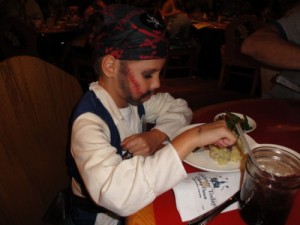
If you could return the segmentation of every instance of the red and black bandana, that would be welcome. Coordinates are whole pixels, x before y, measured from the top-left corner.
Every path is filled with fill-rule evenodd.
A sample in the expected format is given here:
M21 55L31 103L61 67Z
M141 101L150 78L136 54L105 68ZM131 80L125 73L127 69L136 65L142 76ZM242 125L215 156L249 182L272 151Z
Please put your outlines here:
M157 59L166 57L168 52L168 43L165 26L162 19L148 13L143 9L128 5L116 4L106 6L103 10L96 13L99 19L93 26L93 30L90 35L90 43L93 48L96 57L100 57L109 54L113 55L116 59L123 60L140 60Z

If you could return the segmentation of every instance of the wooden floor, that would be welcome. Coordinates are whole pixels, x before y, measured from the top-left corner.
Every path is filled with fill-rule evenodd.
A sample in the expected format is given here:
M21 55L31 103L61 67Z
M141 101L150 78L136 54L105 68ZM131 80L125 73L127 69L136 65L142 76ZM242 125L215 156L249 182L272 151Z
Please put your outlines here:
M159 90L163 92L168 92L177 98L181 98L185 99L193 110L209 105L227 101L250 98L248 91L247 82L239 80L234 81L226 87L222 89L218 88L218 78L206 78L204 79L200 77L188 78L190 77L179 77L177 78L165 78L161 79L161 87Z

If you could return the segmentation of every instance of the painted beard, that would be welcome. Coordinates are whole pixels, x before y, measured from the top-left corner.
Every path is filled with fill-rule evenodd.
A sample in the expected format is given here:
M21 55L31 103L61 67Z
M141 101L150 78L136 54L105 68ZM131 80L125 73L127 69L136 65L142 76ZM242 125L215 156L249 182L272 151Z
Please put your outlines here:
M148 91L144 93L141 93L140 86L136 80L134 76L128 68L126 62L122 61L120 62L119 77L119 85L121 88L123 92L124 96L124 98L129 104L133 105L137 105L142 104L142 103L153 95L153 91ZM133 89L138 96L139 94L139 97L135 98L132 94L130 90L130 84L132 85Z
M135 99L130 96L127 99L128 102L133 105L137 105L142 104L142 103L153 95L153 92L151 91L147 91L147 92L143 94L139 97Z

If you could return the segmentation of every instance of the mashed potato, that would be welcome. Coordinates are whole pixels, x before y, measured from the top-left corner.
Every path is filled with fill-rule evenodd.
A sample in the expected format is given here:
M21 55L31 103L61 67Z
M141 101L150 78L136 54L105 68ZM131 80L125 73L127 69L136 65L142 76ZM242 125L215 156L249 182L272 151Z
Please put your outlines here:
M239 138L236 143L236 144L229 148L219 148L219 147L214 145L210 145L210 150L209 154L212 159L218 162L218 164L223 165L227 164L229 162L237 162L241 161L244 155L242 148L242 144Z

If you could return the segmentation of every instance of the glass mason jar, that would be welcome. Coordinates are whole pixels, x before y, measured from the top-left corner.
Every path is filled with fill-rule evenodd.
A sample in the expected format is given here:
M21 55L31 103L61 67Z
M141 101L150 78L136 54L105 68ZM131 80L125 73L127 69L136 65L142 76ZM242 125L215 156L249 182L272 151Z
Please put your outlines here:
M300 154L280 146L270 145L271 146L265 145L256 148L252 150L255 162L248 156L245 167L245 169L241 191L240 212L243 219L249 225L284 225L292 205L296 193L300 187Z

